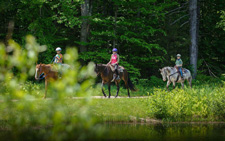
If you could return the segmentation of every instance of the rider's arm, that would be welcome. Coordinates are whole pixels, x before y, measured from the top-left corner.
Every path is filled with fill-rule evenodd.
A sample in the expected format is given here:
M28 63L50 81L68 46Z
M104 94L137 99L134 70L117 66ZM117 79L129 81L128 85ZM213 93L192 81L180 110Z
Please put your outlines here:
M178 66L182 67L183 63L181 59L180 61L182 63Z
M64 55L60 54L60 62L62 63L63 56Z
M120 63L119 62L119 55L117 53L117 60L116 64Z
M61 53L60 55L60 60L64 59L63 58L63 55Z
M59 60L59 57L57 53L55 57L55 58Z
M179 67L183 67L182 66L183 63L181 59L178 64L175 66Z

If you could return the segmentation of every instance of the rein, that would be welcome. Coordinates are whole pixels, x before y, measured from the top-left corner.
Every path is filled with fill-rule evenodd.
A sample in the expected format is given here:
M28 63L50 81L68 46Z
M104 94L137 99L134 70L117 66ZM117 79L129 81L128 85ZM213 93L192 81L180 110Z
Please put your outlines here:
M54 56L50 64L52 64L56 57L57 56Z
M169 77L177 73L179 72L176 72L170 75L169 76Z
M39 78L41 80L44 79L47 76L47 74L46 75L44 75L44 72L39 76ZM42 66L40 66L40 72L41 72L41 68ZM43 76L42 78L41 76ZM41 78L40 77L41 77Z
M47 74L45 76L43 72L39 77L40 80L44 79L47 76ZM56 56L54 56L50 64L52 64L56 57ZM41 68L40 68L40 71L41 71ZM42 75L43 77L41 77ZM41 77L41 78L40 77Z
M175 73L168 75L169 81L171 81L170 77L175 74L180 72L175 72ZM178 76L175 82L177 82L179 79L179 74Z
M102 73L104 76L104 72L106 69L108 74L108 69L109 65L106 65L104 69L101 70L103 71L98 71L97 76L98 76Z

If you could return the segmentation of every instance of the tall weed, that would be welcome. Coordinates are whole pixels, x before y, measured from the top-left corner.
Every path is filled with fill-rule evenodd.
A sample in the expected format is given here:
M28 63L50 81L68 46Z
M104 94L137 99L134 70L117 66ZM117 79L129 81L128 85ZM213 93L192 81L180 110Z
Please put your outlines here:
M155 89L153 94L152 95L149 99L149 112L150 116L154 118L161 119L169 121L224 121L225 117L225 88L223 87L218 87L214 89L210 90L212 89L206 87L205 88L189 89L178 89L178 88L170 92L160 89Z

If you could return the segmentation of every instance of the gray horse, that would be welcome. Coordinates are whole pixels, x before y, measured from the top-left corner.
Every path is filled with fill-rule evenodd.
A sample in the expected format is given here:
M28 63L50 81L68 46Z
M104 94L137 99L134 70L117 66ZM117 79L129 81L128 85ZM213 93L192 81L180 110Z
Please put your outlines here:
M158 70L162 73L161 74L164 82L165 80L166 82L166 77L167 79L167 88L169 91L168 85L169 87L170 83L173 83L173 88L175 88L175 83L181 83L183 89L184 87L184 81L187 80L191 88L192 86L192 79L191 72L189 70L185 69L184 68L183 79L181 77L179 73L176 68L172 67L165 67L161 69Z

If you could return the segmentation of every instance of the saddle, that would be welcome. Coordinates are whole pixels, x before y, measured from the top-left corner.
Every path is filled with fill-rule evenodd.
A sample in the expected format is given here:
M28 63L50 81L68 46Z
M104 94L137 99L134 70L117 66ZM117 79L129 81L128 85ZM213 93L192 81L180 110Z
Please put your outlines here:
M125 68L121 66L118 67L118 72L123 72L123 71Z
M123 71L125 68L121 66L118 66L117 70L119 71L117 72L123 72ZM110 66L111 70L114 72L115 71L115 67L111 65Z
M182 72L183 74L186 73L186 69L184 68L182 68ZM180 74L180 72L177 66L174 66L175 69L176 67L177 72L179 72Z

